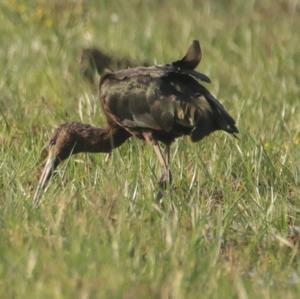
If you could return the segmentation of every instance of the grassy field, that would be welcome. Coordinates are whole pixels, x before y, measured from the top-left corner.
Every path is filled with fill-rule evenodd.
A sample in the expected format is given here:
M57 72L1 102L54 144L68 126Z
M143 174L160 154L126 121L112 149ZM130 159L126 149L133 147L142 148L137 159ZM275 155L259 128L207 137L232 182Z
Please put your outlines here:
M160 298L164 299L189 298L300 298L300 172L300 46L300 6L298 0L258 1L228 0L118 1L2 0L0 6L0 298ZM181 57L194 38L201 40L203 59L198 69L209 75L213 83L207 87L216 95L235 118L241 132L239 141L224 133L216 133L194 145L187 138L177 139L172 148L173 186L165 193L161 204L155 200L160 169L152 149L134 138L116 150L107 161L106 155L79 154L63 164L46 192L41 207L32 209L32 199L41 161L40 153L56 127L63 122L75 120L100 126L106 125L97 95L80 76L78 58L81 47L96 46L115 56L162 64Z

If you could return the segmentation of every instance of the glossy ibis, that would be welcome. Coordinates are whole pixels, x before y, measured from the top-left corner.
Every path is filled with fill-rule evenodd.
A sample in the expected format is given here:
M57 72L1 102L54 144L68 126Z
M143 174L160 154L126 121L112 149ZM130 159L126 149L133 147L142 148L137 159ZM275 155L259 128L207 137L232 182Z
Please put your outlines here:
M34 197L34 205L38 204L44 189L55 168L64 160L73 154L81 152L103 152L108 153L125 142L129 138L133 136L143 139L152 146L162 167L162 176L160 181L164 186L170 179L169 160L170 146L174 139L188 134L195 143L216 130L223 130L234 135L238 130L233 119L218 101L199 81L211 82L207 76L194 70L200 62L202 54L199 42L195 40L192 44L183 58L170 64L148 67L142 67L130 68L113 72L109 72L103 75L100 82L100 100L108 123L106 128L98 128L76 122L62 124L55 132L48 145L48 157L40 178ZM161 152L158 140L166 145L166 153Z

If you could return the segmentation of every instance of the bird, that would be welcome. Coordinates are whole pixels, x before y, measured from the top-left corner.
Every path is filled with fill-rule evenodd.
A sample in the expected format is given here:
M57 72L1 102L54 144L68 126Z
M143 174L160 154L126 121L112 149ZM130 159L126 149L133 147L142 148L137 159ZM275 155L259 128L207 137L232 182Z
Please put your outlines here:
M70 122L60 125L55 131L47 146L47 158L33 198L33 204L37 206L50 179L58 165L72 155L82 152L99 153L109 153L114 149L120 146L132 136L143 140L153 148L162 169L162 174L160 180L160 186L165 186L171 182L171 172L169 167L170 157L170 146L175 139L184 136L189 136L193 142L197 142L213 132L218 130L222 130L236 137L239 132L234 120L225 109L223 105L215 98L201 82L211 83L208 76L195 70L202 58L201 46L198 40L194 40L183 58L172 63L147 67L142 66L106 72L102 75L99 86L99 96L101 105L108 124L104 129L77 122ZM165 144L165 151L162 150L160 143Z

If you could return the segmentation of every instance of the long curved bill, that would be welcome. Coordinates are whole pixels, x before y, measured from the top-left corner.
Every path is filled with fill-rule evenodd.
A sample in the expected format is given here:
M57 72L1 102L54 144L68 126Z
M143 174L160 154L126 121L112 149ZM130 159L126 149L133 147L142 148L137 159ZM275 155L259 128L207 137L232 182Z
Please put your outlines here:
M33 205L36 206L38 205L41 199L43 192L45 189L49 180L53 173L53 172L57 165L57 158L55 154L53 152L49 151L49 154L45 165L39 180L38 185L35 192L33 199Z

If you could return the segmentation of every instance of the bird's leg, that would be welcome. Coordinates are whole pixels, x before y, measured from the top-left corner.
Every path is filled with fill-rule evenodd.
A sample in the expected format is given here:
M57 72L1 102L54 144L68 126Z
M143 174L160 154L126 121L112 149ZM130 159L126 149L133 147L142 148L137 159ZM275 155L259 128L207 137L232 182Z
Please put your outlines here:
M105 163L107 163L111 157L112 153L111 152L107 154L105 158Z
M166 145L165 150L166 163L169 164L170 160L170 145Z
M162 175L160 179L160 186L164 188L165 190L166 184L170 182L171 176L167 161L166 160L157 141L152 137L151 133L143 133L143 135L145 139L149 144L153 146L155 152L162 167Z
M171 148L170 144L167 144L165 150L166 163L167 163L169 175L169 180L170 184L172 181L172 177L169 165L170 165L171 156L170 155L170 148Z

